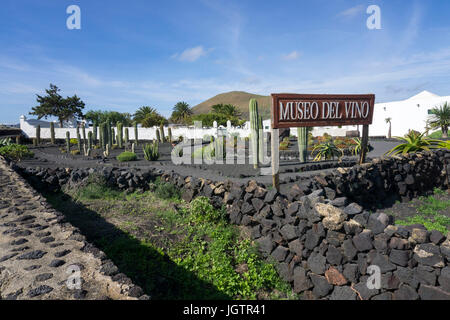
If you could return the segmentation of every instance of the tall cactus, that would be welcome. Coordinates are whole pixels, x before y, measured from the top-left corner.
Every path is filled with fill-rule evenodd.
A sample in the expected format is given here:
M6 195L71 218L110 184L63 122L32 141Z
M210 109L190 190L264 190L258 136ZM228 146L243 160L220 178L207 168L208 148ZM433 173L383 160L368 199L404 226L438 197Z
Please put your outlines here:
M259 116L258 127L258 154L259 162L263 163L262 162L264 158L264 144L263 125L263 120L262 116Z
M97 138L97 123L95 122L94 121L92 130L93 134L93 144L96 144Z
M164 142L165 142L164 126L164 125L161 121L160 127L161 141Z
M117 125L117 135L118 139L117 143L119 148L122 148L123 146L123 126L121 122L118 122Z
M298 142L299 156L299 160L303 163L307 161L307 157L308 137L308 128L306 127L298 127L297 130Z
M70 133L68 130L66 133L66 151L69 155L70 151Z
M156 138L158 142L161 142L161 138L159 129L156 129Z
M83 144L85 147L87 143L86 134L85 124L83 122L82 125L82 134L83 140Z
M105 128L104 123L101 123L99 127L99 144L102 149L104 149L105 144L104 143L105 139L104 134Z
M113 127L111 128L112 134L112 142L111 146L115 144L117 144L117 138L116 133L114 128Z
M126 146L128 145L129 141L129 131L128 127L126 128L125 129L125 135L124 139L125 139L124 141Z
M135 138L135 144L138 145L138 129L137 122L134 122L134 126Z
M259 123L258 104L256 99L251 99L249 103L249 115L250 119L251 137L252 155L254 168L258 168L258 149L259 127Z
M79 127L78 126L76 131L77 137L78 150L80 151L80 153L82 152L81 143L81 139Z
M36 130L36 141L37 145L40 145L40 137L41 129L40 125L37 125Z
M110 148L111 148L113 144L113 130L111 126L111 122L108 120L107 124L108 138L107 145L108 143Z
M50 122L50 126L51 140L51 144L55 144L55 133L54 122L52 122L54 121Z
M88 150L91 150L93 145L93 132L88 132Z
M168 129L168 142L171 143L172 141L172 132L170 126Z

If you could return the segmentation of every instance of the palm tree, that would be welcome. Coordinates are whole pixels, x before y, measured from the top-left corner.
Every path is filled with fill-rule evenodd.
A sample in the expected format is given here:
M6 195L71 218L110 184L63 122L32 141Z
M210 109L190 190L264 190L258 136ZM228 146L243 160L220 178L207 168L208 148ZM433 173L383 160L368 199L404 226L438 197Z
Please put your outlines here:
M214 113L216 113L221 114L230 119L233 118L240 118L241 114L241 113L237 107L231 104L216 104L218 105L214 105L211 107Z
M172 114L171 119L176 122L186 122L186 121L193 113L192 109L190 108L188 103L181 101L176 104L173 109L173 113Z
M389 117L385 119L386 123L390 124L389 125L388 135L388 139L391 139L391 120L393 120Z
M156 109L153 108L148 106L143 106L136 111L134 115L134 121L136 121L138 123L142 123L143 120L148 117L154 114L158 114L157 113Z
M431 115L429 120L429 124L433 129L440 128L441 128L442 132L442 138L448 138L448 128L450 125L450 105L447 101L444 104L439 107L436 107L431 110Z

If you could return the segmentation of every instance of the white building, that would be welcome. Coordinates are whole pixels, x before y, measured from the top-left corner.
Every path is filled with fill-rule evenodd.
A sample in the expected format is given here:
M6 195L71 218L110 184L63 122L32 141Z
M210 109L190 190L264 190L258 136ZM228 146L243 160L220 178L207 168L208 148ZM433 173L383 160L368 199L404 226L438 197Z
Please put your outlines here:
M446 102L450 102L450 96L439 96L428 91L424 91L405 100L382 103L376 103L374 108L373 121L369 128L369 136L388 136L389 125L386 121L386 118L391 118L391 132L392 136L404 136L411 129L421 132L426 131L426 122L429 117L429 111L433 108L441 105ZM334 136L345 136L346 131L357 130L357 126L343 126L342 128L336 127L315 127L313 131L313 136L319 136L324 134L325 132ZM291 134L297 136L297 130L292 127ZM362 130L361 125L359 127L360 133Z

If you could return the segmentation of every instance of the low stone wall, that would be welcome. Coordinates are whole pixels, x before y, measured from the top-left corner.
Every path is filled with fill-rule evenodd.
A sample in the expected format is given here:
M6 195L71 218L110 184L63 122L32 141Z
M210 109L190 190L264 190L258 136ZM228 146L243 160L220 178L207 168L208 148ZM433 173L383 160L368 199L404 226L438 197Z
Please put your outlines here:
M371 214L361 206L373 206L388 196L406 199L431 191L434 187L449 188L450 152L440 150L410 155L396 159L375 159L371 163L346 169L340 168L331 173L295 185L287 197L279 194L275 189L268 190L253 180L243 185L229 181L217 182L191 177L184 177L172 172L157 170L120 169L116 168L68 170L64 169L26 169L21 173L46 187L57 188L66 184L78 183L95 173L102 174L111 185L128 190L144 189L158 176L182 189L182 198L188 202L197 196L207 196L215 206L226 205L230 222L246 227L264 255L276 261L280 275L293 286L295 292L302 293L302 297L314 299L450 299L450 239L437 231L428 232L422 225L405 227L393 225L392 219L383 213ZM375 288L367 284L377 280L377 270L380 274L380 286Z

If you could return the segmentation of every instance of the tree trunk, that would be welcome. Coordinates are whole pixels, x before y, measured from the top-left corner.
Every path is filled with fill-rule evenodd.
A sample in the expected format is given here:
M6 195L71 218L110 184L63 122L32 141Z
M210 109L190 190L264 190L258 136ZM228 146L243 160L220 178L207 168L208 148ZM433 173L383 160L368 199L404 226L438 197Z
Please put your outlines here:
M448 138L448 127L442 127L442 138L446 138L444 139Z
M391 123L389 123L388 140L389 139L391 139Z
M60 119L59 121L60 123L60 128L63 128L63 120Z

